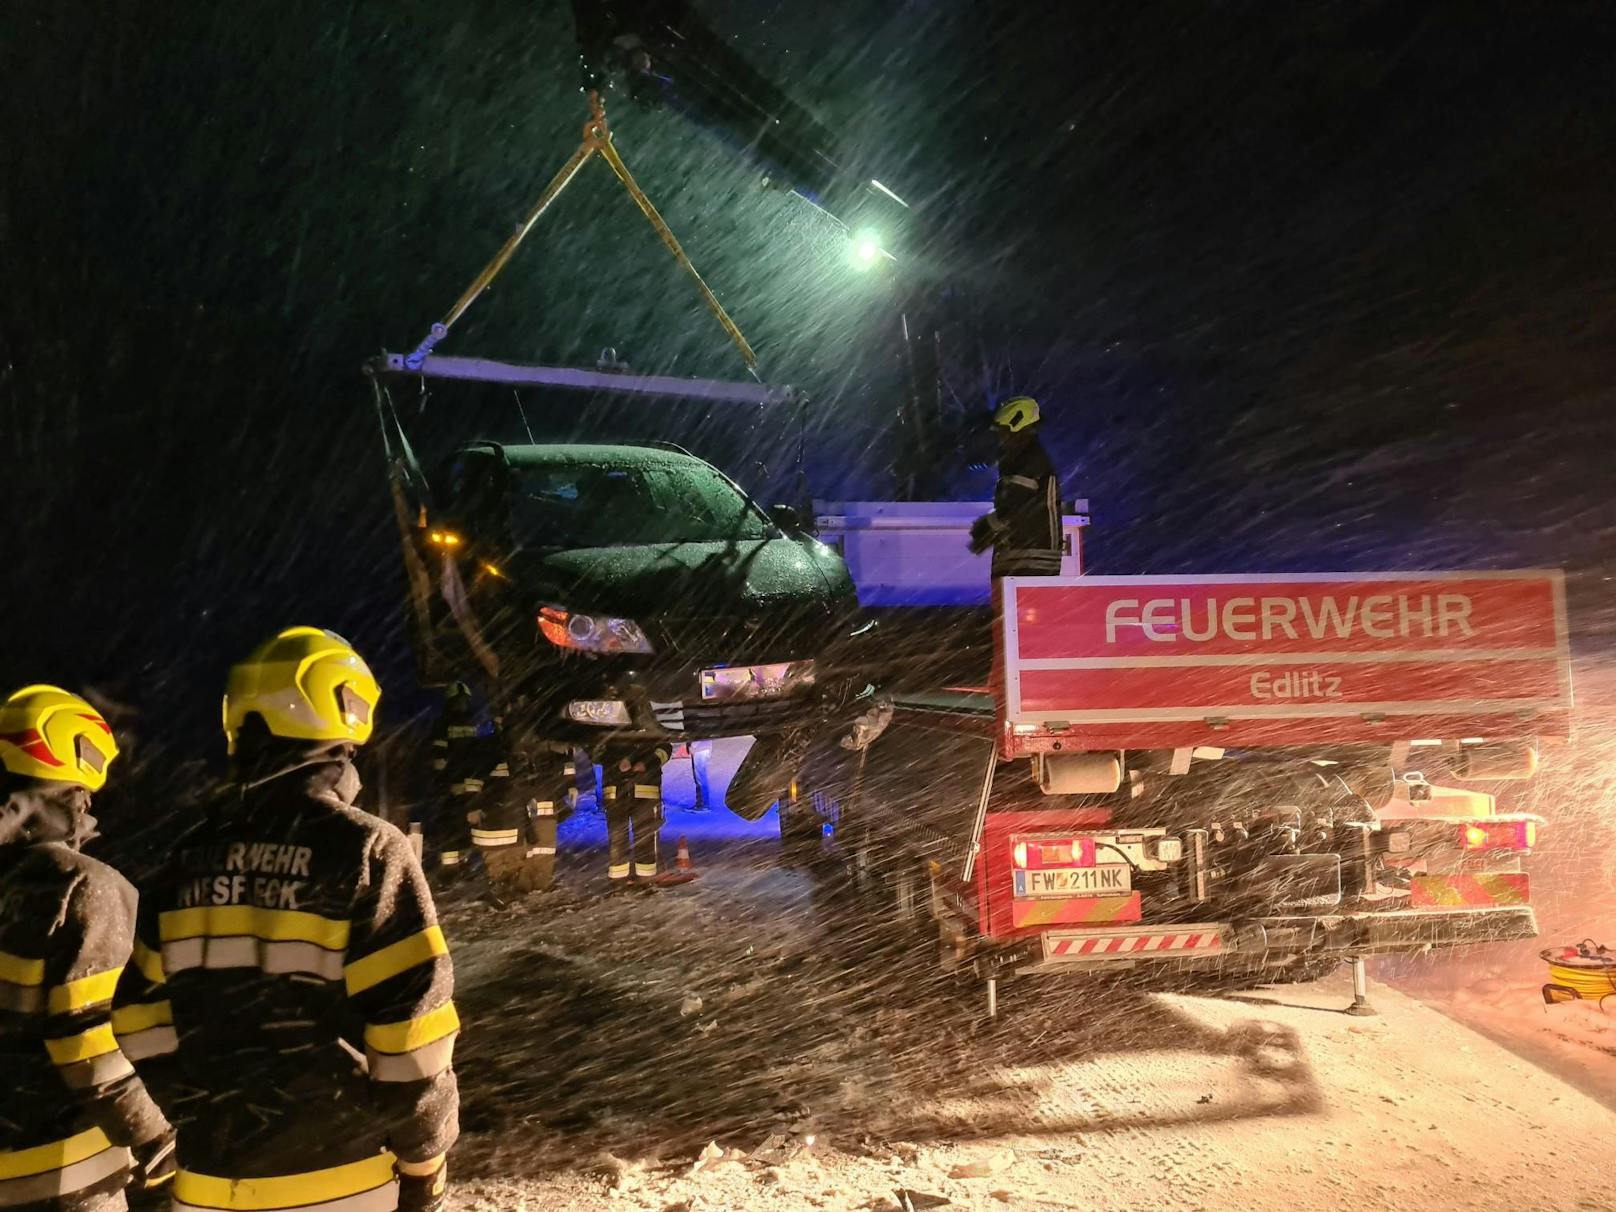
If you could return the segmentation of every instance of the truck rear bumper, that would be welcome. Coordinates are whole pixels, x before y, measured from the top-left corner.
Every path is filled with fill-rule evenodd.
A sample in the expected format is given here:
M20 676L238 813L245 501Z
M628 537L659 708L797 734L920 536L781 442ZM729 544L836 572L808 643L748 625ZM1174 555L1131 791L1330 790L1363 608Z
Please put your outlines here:
M1231 922L1045 931L1029 950L1027 972L1076 967L1117 967L1169 962L1179 965L1283 967L1305 959L1416 952L1481 943L1528 939L1538 935L1534 912L1528 905L1493 908L1376 912L1313 917L1280 916Z
M1346 956L1418 951L1471 944L1530 939L1538 934L1533 908L1527 905L1466 909L1408 910L1313 918L1271 918L1248 924L1261 933L1248 932L1249 946L1256 951L1277 951L1306 956L1334 951ZM1237 954L1248 947L1237 937Z

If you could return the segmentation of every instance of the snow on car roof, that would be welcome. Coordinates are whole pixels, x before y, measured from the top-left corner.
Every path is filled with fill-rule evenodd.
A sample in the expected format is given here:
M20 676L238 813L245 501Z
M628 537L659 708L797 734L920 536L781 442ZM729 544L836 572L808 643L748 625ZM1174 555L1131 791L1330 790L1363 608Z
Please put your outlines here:
M664 466L672 464L701 464L701 460L690 454L655 446L595 444L546 444L542 445L507 445L502 447L505 459L511 466L574 465L582 463L618 466Z

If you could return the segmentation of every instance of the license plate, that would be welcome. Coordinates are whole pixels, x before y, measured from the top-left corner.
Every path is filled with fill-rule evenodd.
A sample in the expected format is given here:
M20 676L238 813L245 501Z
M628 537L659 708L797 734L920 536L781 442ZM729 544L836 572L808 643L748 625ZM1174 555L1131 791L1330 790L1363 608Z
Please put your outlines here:
M773 699L814 681L812 661L802 661L705 669L700 672L701 697L707 701L738 701L756 699Z
M1013 871L1015 897L1116 896L1131 892L1131 871L1127 865L1101 865L1103 866Z

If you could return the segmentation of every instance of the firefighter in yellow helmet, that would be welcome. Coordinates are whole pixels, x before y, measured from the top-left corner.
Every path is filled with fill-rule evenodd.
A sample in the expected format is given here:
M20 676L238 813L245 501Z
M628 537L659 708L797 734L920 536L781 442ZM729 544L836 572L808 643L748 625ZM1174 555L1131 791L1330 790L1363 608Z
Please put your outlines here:
M994 414L993 425L1000 447L999 476L995 487L993 511L976 520L972 528L970 549L977 553L992 547L992 577L1059 575L1063 543L1058 479L1052 461L1038 437L1041 415L1037 402L1029 396L1017 396L1003 402Z
M136 913L136 891L115 870L79 852L94 833L90 798L103 786L118 749L106 719L82 698L55 687L34 685L19 690L0 703L0 1050L0 1209L125 1209L124 1187L152 1188L173 1177L173 1133L113 1036L113 995L131 952Z
M169 868L143 892L137 957L143 982L119 1009L133 1026L172 1022L167 1035L140 1035L136 1050L152 1068L151 1083L180 1130L174 1209L297 1209L330 1212L442 1208L447 1200L445 1155L458 1133L458 1096L451 1061L458 1028L448 952L421 866L405 836L393 825L353 807L360 785L352 758L371 736L381 688L350 644L328 631L298 626L276 635L230 671L224 703L224 725L233 777L192 830L176 841Z

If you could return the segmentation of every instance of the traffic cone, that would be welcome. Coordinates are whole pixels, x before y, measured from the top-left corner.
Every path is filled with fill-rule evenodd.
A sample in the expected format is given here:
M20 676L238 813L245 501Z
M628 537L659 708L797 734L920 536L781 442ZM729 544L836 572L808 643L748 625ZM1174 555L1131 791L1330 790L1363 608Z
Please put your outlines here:
M693 866L685 834L679 836L674 870L661 872L657 877L657 883L667 885L686 883L695 880L699 874Z

